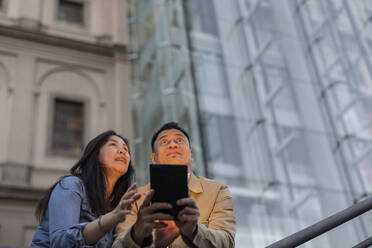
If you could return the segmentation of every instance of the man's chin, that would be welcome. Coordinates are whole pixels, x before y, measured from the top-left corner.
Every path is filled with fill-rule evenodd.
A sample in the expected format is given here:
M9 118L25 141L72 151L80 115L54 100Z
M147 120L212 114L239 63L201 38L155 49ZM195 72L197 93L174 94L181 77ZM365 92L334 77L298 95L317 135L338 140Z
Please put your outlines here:
M163 164L178 165L185 165L187 164L183 161L177 160L169 160L167 161Z

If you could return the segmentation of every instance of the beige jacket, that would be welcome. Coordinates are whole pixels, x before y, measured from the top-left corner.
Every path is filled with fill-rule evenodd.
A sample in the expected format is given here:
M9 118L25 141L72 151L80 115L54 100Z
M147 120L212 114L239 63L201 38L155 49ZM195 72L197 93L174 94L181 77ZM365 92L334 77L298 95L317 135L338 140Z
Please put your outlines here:
M231 195L226 185L216 181L196 176L191 173L188 185L190 196L195 199L200 211L197 233L192 243L184 241L180 235L169 247L175 248L192 247L235 247L235 239L236 226L235 217L233 211L233 204ZM131 228L137 218L137 212L143 201L145 195L150 191L150 184L138 189L138 191L142 196L133 208L130 214L127 216L125 221L117 225L116 230L116 238L112 248L135 248L139 247L133 240L131 236Z

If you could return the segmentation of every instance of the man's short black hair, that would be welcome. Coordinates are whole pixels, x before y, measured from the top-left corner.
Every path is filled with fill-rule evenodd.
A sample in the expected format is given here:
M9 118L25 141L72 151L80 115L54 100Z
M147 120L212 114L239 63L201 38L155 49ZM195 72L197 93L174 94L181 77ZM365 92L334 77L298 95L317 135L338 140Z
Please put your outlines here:
M159 134L163 131L171 129L175 129L181 131L187 138L190 144L190 139L188 133L178 124L180 123L174 122L169 122L164 124L156 131L156 133L152 136L151 143L152 151L154 151L154 144Z

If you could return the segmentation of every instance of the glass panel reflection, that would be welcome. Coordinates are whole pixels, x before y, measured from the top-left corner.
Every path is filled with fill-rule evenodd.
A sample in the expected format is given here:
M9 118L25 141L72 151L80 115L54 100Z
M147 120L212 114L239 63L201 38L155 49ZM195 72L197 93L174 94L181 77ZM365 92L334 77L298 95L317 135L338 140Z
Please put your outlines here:
M133 63L133 77L136 119L136 136L141 154L136 155L141 162L148 150L140 141L149 139L151 131L165 120L179 120L192 130L198 164L194 168L205 168L209 176L227 184L233 195L238 226L236 240L236 247L264 247L339 210L372 193L371 165L372 137L372 116L369 110L372 106L372 36L371 27L372 4L367 0L359 0L354 3L340 0L305 0L271 1L267 0L207 1L150 1L157 4L145 6L141 3L130 0L142 22L133 24L135 38L131 46L139 48L140 58ZM350 247L372 235L371 228L366 223L371 220L371 215L367 214L309 242L302 247Z

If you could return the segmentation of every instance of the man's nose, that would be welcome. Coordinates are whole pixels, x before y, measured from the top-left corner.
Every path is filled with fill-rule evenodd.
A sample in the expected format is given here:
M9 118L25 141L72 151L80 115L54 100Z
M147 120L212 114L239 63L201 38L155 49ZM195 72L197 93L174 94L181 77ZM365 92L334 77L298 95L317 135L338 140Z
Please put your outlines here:
M169 148L173 148L178 146L177 142L176 142L173 140L171 140L168 145Z

